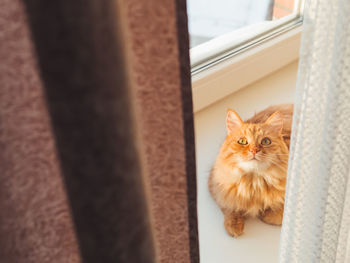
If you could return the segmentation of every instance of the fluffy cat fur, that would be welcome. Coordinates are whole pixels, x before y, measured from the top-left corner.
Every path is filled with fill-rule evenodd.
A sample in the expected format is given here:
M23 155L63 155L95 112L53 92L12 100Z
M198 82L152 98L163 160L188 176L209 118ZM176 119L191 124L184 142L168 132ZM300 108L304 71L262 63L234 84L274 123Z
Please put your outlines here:
M258 217L263 221L269 224L281 225L283 216L286 175L288 163L289 147L293 109L293 105L279 105L270 107L258 113L244 123L237 113L232 110L228 110L226 119L227 135L221 147L209 179L209 189L212 196L224 214L224 225L228 234L235 237L239 236L243 233L245 217Z

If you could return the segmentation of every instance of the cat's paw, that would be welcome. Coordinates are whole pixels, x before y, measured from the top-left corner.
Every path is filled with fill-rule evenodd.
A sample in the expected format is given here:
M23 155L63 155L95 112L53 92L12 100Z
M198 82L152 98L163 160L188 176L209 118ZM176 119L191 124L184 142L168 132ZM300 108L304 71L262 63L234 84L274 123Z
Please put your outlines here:
M225 228L228 234L233 237L238 237L242 235L243 234L244 226L244 221L243 217L234 218L230 217L226 217L224 223Z
M260 219L264 222L268 224L274 225L278 225L278 226L282 225L283 215L283 209L275 211L271 210L272 209L268 209L264 211L260 214Z

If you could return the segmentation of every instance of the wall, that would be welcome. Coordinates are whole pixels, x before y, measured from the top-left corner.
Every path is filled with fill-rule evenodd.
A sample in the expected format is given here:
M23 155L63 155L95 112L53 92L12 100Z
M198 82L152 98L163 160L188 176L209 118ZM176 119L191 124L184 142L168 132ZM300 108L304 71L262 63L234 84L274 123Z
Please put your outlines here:
M198 206L199 235L201 263L226 263L231 262L257 263L270 263L277 262L280 231L280 227L265 224L253 218L247 222L245 228L245 234L237 239L233 239L226 234L223 224L223 215L210 196L208 191L207 184L209 173L221 143L225 137L225 120L227 108L231 108L238 112L243 119L247 118L270 105L293 102L298 62L294 62L255 83L244 88L205 109L200 111L195 114L195 125L197 168Z

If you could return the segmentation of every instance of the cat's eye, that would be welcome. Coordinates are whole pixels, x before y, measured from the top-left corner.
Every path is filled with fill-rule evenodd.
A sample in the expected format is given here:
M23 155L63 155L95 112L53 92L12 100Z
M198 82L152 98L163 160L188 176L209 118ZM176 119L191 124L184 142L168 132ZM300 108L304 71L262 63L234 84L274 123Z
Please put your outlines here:
M240 138L238 141L239 144L243 145L247 145L248 143L247 139L245 138Z
M268 138L266 137L261 140L261 145L270 145L271 144L271 140Z

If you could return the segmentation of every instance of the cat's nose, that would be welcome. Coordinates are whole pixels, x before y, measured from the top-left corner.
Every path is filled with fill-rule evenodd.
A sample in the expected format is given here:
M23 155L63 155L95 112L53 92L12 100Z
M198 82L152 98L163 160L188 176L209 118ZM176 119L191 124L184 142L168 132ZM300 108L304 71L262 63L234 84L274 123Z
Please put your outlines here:
M253 155L254 155L260 151L261 150L257 148L253 148L251 149L250 150Z

